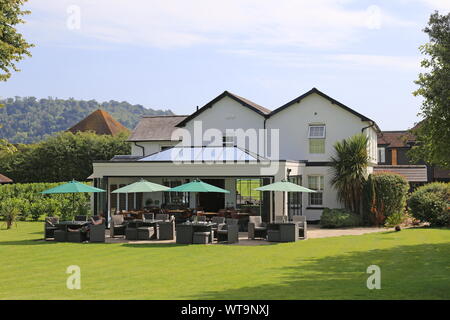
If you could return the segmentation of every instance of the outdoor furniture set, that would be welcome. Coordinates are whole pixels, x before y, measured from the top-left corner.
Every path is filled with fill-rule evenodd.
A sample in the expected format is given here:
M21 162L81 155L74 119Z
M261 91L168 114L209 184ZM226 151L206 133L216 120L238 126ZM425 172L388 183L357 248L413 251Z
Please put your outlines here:
M168 214L158 214L155 215L148 213L143 215L143 219L137 219L125 221L123 215L113 215L112 218L110 228L110 236L115 237L119 235L124 236L128 240L148 240L152 239L165 240L173 240L175 233L175 226L174 219L170 218Z
M58 242L82 242L86 241L93 242L105 242L105 224L91 225L89 227L89 231L85 231L83 227L89 224L87 216L78 216L72 221L59 221L59 219L55 217L46 218L44 226L44 238L47 239L52 238Z
M251 216L248 226L248 239L254 239L259 238L266 239L270 242L295 242L300 238L307 239L307 224L305 216L293 216L292 221L284 221L284 216L276 216L274 223L263 223L260 216Z
M226 219L223 217L214 217L213 221L209 222L203 219L203 221L198 220L185 222L177 225L176 228L176 242L179 244L206 244L211 243L215 240L219 242L235 243L239 241L238 232L238 225L236 219Z

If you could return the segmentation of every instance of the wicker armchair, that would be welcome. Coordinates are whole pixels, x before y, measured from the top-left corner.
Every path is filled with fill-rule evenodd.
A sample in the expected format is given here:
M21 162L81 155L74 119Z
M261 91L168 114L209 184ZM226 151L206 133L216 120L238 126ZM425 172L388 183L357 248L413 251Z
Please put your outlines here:
M113 237L117 236L118 235L125 235L126 224L125 223L123 215L119 215L121 214L117 215L112 215L111 219L110 228L110 236Z
M76 217L75 215L74 221L88 221L88 216L84 215L77 215Z
M105 224L101 224L97 225L92 225L90 226L89 235L89 241L92 242L105 242Z
M216 217L212 217L211 222L216 224L217 225L212 227L213 235L216 240L217 236L217 230L223 225L225 225L225 217L221 216L214 216Z
M44 230L44 239L53 238L55 237L54 234L55 231L58 230L58 227L54 226L59 222L59 218L55 217L48 217L45 219Z
M284 216L280 215L276 215L275 218L274 222L277 223L282 223L283 221Z
M307 239L307 225L306 216L301 216L295 215L291 218L293 218L293 222L294 222L298 223L299 235L300 238Z
M176 226L176 243L179 244L192 244L193 240L193 229L192 225L190 225L180 224Z
M195 221L196 218L198 222L205 222L207 221L206 216L199 216L194 215L192 216L191 216L190 220L193 221Z
M161 214L156 214L155 219L156 220L169 221L169 214L163 214L159 213Z
M158 224L158 239L161 240L173 240L175 235L175 224L173 220L171 221L167 221L159 223Z
M143 216L144 223L146 220L153 220L154 218L154 214L152 213L144 213Z
M230 244L239 242L239 231L238 220L236 219L227 219L225 224L220 226L217 231L217 238L218 242L222 242L225 241Z
M262 238L266 238L267 236L267 228L266 224L262 222L262 220L260 216L251 216L249 217L248 230L248 239Z

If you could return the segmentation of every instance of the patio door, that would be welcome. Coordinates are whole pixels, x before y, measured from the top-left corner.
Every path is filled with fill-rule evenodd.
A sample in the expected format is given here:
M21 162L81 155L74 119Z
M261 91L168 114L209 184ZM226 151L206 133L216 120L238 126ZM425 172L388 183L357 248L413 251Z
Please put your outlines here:
M206 212L218 212L219 209L223 209L225 206L225 193L206 192L208 193L198 193L198 206L203 208ZM225 179L202 179L203 182L216 186L220 188L224 188L225 183Z

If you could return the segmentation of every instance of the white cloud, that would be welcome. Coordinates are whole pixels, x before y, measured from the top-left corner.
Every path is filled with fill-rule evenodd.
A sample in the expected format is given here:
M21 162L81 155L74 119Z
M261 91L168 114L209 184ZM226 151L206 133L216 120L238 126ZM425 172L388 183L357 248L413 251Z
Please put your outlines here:
M419 70L420 66L420 57L408 56L398 56L376 55L350 54L340 54L338 55L331 56L332 60L344 62L352 66L357 67L365 68L382 67L392 69L415 70Z
M359 40L368 29L378 29L385 26L396 25L408 25L408 23L389 15L376 6L358 9L349 9L346 5L354 1L348 0L320 0L310 1L288 0L231 0L223 1L201 0L77 0L40 0L27 4L34 13L47 15L48 19L34 21L34 28L63 38L70 31L66 28L68 16L67 8L72 5L79 5L81 14L81 29L76 31L78 35L115 43L138 44L146 46L166 47L189 46L205 43L210 44L226 44L302 46L324 48L341 47Z
M368 70L376 68L383 68L401 70L419 70L420 66L420 57L416 56L395 56L381 55L359 54L305 54L294 52L281 52L254 50L239 50L224 50L223 53L238 55L254 59L264 60L274 65L279 66L295 68L326 68L363 69Z
M450 10L450 0L419 0L430 8L435 10L446 11L441 13L448 13Z

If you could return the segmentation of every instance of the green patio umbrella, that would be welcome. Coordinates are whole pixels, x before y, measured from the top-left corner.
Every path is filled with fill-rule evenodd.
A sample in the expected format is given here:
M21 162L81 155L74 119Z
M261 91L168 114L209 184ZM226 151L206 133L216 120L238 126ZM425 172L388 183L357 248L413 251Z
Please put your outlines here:
M191 192L195 193L202 192L207 192L226 193L230 193L229 191L215 186L201 181L198 179L196 179L190 182L170 189L165 191L172 192ZM196 202L197 204L197 199Z
M226 193L230 193L229 191L215 186L201 181L198 179L196 179L191 182L172 188L165 191L172 192L209 192Z
M141 181L136 182L115 190L111 192L114 193L131 193L150 192L154 192L165 191L171 188L169 188L169 187L154 183L148 181L143 179L139 180Z
M115 190L111 192L114 193L137 193L156 192L165 191L171 188L169 188L169 187L154 183L148 181L144 179L139 180L141 181L136 182ZM136 200L136 196L134 199Z
M302 192L313 193L317 191L315 191L288 181L284 180L277 182L271 184L256 188L253 190L262 191L276 191L283 192L283 217L285 214L285 200L284 202L286 192Z
M73 211L75 208L75 193L81 193L102 192L106 192L105 190L94 187L92 187L74 180L73 180L69 182L52 188L41 192L43 194L59 194L72 193L73 195Z

